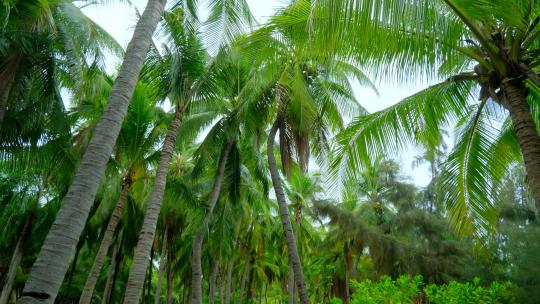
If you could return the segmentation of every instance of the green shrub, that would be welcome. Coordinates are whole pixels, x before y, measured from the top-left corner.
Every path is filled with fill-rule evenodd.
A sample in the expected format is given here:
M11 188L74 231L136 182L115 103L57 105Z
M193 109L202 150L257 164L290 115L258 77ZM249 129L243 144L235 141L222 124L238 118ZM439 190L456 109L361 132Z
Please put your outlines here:
M351 299L351 304L403 304L414 303L422 298L427 298L431 304L506 304L517 303L515 288L511 283L507 282L500 283L494 282L488 286L484 286L480 285L480 280L476 279L472 282L465 282L463 283L454 281L444 285L438 285L432 284L425 286L421 276L412 277L408 276L402 276L396 280L392 280L389 276L383 276L377 283L370 280L364 280L360 282L353 281L351 284L353 291ZM332 300L331 304L339 304L340 302Z
M364 280L360 282L352 282L353 292L351 302L351 304L378 304L385 303L389 304L400 303L414 303L413 300L414 296L419 294L422 283L422 277L419 276L412 278L408 276L403 276L394 281L389 276L384 276L377 282L373 282L370 280Z
M453 281L446 285L427 285L424 291L431 303L436 304L493 304L516 303L516 299L512 284L508 282L501 283L497 282L493 282L490 286L486 287L480 286L480 279L476 279L472 282L459 283Z

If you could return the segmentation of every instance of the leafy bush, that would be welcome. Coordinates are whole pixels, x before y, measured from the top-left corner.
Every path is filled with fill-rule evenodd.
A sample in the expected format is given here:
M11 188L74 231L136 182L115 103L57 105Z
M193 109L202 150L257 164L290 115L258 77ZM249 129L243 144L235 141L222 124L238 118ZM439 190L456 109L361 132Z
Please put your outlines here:
M427 300L432 304L508 304L517 303L514 286L508 282L499 283L495 282L488 286L484 286L480 285L480 280L476 279L472 282L465 282L463 283L454 281L444 285L439 285L431 284L424 287L423 278L420 276L413 277L407 276L402 276L395 281L387 276L383 276L377 283L370 280L364 280L360 282L352 281L351 285L353 289L351 304L387 304L426 303Z
M419 294L422 283L422 277L419 276L412 278L408 276L403 276L394 281L389 276L383 276L377 283L370 280L364 280L361 282L352 282L352 286L354 291L351 300L351 304L365 304L396 303L414 303L412 299Z
M424 291L431 303L436 304L489 304L517 303L512 284L508 282L501 283L497 282L493 282L490 286L486 287L480 286L480 279L476 279L472 282L459 283L454 281L446 285L427 285Z

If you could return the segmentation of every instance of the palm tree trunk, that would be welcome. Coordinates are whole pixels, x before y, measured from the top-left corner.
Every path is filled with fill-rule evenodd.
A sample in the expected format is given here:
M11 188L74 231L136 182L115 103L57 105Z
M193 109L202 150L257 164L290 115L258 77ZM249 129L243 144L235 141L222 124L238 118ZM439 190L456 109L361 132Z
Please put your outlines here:
M170 247L167 251L168 255L167 262L167 298L166 302L167 304L171 304L172 303L172 299L173 293L172 294L173 288L173 281L172 262L173 264L172 253L170 249Z
M130 101L133 94L144 59L151 42L153 33L160 18L167 0L149 0L145 9L137 24L132 38L126 50L124 60L111 91L105 111L95 129L91 140L86 150L72 183L34 264L24 288L20 304L47 303L53 303L56 297L72 258L78 241L85 224L99 185L103 177L106 164L111 154L117 138Z
M294 285L295 284L294 277L294 272L292 268L293 267L289 267L288 274L287 288L288 292L288 303L290 304L294 304L294 297L295 295L294 290L295 290ZM292 262L289 258L289 264L292 265Z
M209 304L214 304L215 300L215 293L216 281L219 270L219 262L217 259L214 263L213 270L210 278L209 285Z
M239 294L239 301L237 301L241 304L243 303L245 290L247 282L247 278L249 273L249 268L250 264L249 257L247 257L245 263L246 263L244 269L242 276L240 289Z
M292 227L284 192L281 183L278 166L273 151L275 138L278 128L279 118L273 125L270 131L267 144L267 150L269 167L275 192L279 207L280 216L285 234L286 241L288 248L289 259L292 263L292 267L300 298L301 304L306 304L310 302L305 281L301 263L297 248L296 239Z
M128 173L123 183L120 196L107 226L102 240L92 267L88 276L79 301L79 304L88 304L91 302L93 293L98 279L105 261L108 252L111 245L125 205L128 199L129 194L129 190L131 186L131 178L129 173Z
M220 304L224 304L224 290L225 280L224 276L223 271L220 271L219 282L219 290L220 300Z
M540 138L537 127L533 118L530 107L527 102L528 89L521 83L517 84L510 81L503 85L506 101L509 106L509 110L513 125L521 150L530 187L532 191L538 208L540 208Z
M230 304L231 294L232 275L233 267L234 266L232 257L231 257L227 267L226 282L226 289L225 304Z
M113 250L111 256L111 262L109 266L107 274L107 278L104 290L101 304L107 304L107 303L110 298L111 291L112 289L112 285L116 267L118 251L119 245L118 244L113 247Z
M202 247L205 232L210 220L215 205L219 197L228 155L233 145L234 141L228 141L222 149L214 182L213 187L207 202L208 209L205 217L195 236L192 251L192 304L202 304L202 267L201 263Z
M165 231L162 240L162 245L160 263L158 271L158 278L154 302L155 304L159 304L160 303L160 299L162 286L163 276L165 269L166 265L168 262L166 257L168 256L167 250L168 234L168 230L169 228L167 224L165 224Z
M123 257L121 253L124 248L124 246L126 238L126 230L124 227L122 234L120 244L119 246L117 255L115 259L115 267L109 294L108 298L104 298L102 302L102 304L111 303L115 303L114 300L114 292L117 280L118 275L122 261L122 257Z
M129 275L124 300L124 304L138 304L144 284L144 277L148 264L149 256L152 246L165 188L169 165L174 149L183 115L184 108L177 106L174 118L173 118L163 145L158 166L152 191L139 238L135 251L133 261Z
M8 304L9 299L20 263L22 259L24 250L25 244L28 238L31 228L31 224L33 216L33 210L29 210L27 215L22 229L18 240L16 245L12 256L7 274L0 298L0 304Z

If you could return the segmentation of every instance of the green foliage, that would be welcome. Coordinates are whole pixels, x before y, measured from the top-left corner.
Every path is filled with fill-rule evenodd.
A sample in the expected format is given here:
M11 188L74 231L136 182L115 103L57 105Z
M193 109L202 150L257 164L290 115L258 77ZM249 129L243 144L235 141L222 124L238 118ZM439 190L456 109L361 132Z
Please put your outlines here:
M514 303L518 303L516 299L516 290L514 284L507 282L494 282L486 286L480 285L480 279L476 278L471 282L459 282L453 281L443 285L431 284L424 286L423 279L421 276L409 277L411 276L402 276L395 280L387 276L383 276L376 282L369 280L364 280L360 282L355 281L351 282L354 292L352 295L351 304L386 304L409 303L418 303L424 299L433 304L468 304L489 303L493 304Z
M417 276L413 278L406 276L402 276L394 281L388 276L383 276L377 283L368 279L360 282L353 281L351 284L354 291L352 295L351 304L379 304L383 303L387 304L398 303L414 303L413 298L419 294L422 286L422 276Z
M453 281L446 285L439 286L435 285L428 285L423 289L431 303L436 304L485 304L517 303L514 286L511 282L494 282L488 286L482 286L479 279L476 279L472 282L461 283Z

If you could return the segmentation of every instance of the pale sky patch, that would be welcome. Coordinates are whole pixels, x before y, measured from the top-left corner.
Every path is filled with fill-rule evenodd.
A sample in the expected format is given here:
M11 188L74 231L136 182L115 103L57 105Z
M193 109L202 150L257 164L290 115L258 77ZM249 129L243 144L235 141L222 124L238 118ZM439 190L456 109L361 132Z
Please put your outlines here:
M84 13L86 14L107 31L125 48L131 38L137 20L135 8L142 14L147 1L143 0L132 0L133 5L113 1L105 6L100 6L88 7L83 9ZM354 92L359 102L370 112L378 111L386 108L394 104L420 90L428 85L421 83L395 84L381 83L377 85L379 96L368 88L364 88L357 84L354 85ZM430 180L426 164L417 168L412 168L412 162L415 156L421 153L418 149L412 148L396 160L400 163L404 175L409 176L414 183L420 186L424 186L428 184ZM247 0L250 7L255 18L258 23L265 23L268 19L277 9L285 7L289 1L285 0ZM112 58L106 63L108 72L113 72L120 62ZM200 15L205 14L204 9Z

